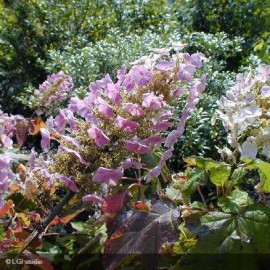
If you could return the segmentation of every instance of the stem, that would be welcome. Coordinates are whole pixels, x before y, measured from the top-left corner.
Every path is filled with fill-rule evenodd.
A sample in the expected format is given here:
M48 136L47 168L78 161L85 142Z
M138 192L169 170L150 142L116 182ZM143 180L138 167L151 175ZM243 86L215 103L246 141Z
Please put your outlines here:
M99 240L100 237L101 239L102 235L100 232L98 235L97 235L88 242L83 248L79 250L77 254L81 254L83 253Z
M182 207L181 206L180 211L189 210L191 211L196 210L204 212L208 212L211 210L197 207Z
M124 180L133 181L137 181L135 182L139 181L139 179L130 177L123 177L120 179Z
M59 203L55 206L47 217L42 221L42 225L31 233L27 239L26 238L25 243L18 252L18 256L26 249L35 238L39 236L39 235L49 224L54 218L56 215L60 213L60 212L66 203L67 205L68 201L76 194L73 191L69 190L68 191L66 194Z
M141 184L141 179L142 181L141 177L142 173L141 175L141 168L138 168L138 182L140 186L139 185L138 192L138 201L143 200L142 198L144 198L143 189L142 191ZM138 154L138 162L141 162L141 158Z
M202 200L204 205L205 205L206 208L208 208L206 201L202 192L201 193L200 185L197 185L197 190Z
M69 189L67 193L63 198L52 210L48 216L44 219L42 223L42 227L46 227L54 218L57 214L59 214L62 209L75 194L75 193L70 190Z
M42 237L58 236L67 236L65 235L74 236L89 236L89 234L83 233L45 233L47 234L43 234Z

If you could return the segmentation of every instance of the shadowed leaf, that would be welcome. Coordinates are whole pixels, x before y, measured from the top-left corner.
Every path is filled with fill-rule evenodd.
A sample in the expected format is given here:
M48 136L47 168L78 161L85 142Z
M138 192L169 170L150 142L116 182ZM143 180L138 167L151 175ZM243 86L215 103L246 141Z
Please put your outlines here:
M179 214L177 210L170 207L161 201L157 201L151 208L150 212L140 211L133 211L132 215L125 221L122 224L111 236L105 243L104 262L106 269L113 269L130 256L144 254L142 255L156 254L160 253L163 244L172 243L177 239L177 230Z
M233 213L233 214L218 212L209 212L201 218L201 225L209 227L210 232L206 237L199 239L198 243L195 247L190 249L187 255L183 256L177 264L175 270L208 269L260 269L257 259L261 256L269 254L270 250L270 234L269 230L270 220L270 207L259 205L250 205L250 206L239 209L239 213ZM243 260L240 265L236 259L241 259L245 258L249 260Z

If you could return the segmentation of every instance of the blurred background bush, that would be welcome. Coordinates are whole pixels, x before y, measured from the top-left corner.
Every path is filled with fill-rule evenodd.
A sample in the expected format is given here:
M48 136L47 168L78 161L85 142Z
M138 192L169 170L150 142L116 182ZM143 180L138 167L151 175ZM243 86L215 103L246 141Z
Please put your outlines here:
M216 100L229 89L237 73L246 70L249 65L256 66L261 62L270 63L269 52L270 30L270 1L256 0L251 1L245 0L163 0L159 1L149 0L60 0L56 1L48 0L0 0L0 105L3 111L15 114L19 113L29 116L34 112L29 103L29 95L46 79L47 75L63 70L73 78L76 90L82 96L86 93L89 83L109 73L114 77L118 68L124 64L128 66L134 60L150 52L153 48L170 46L173 41L181 41L189 44L185 51L191 53L199 51L204 53L209 58L201 72L208 73L207 88L197 110L190 116L185 133L179 141L176 148L174 157L171 161L171 166L176 172L181 165L181 157L196 154L206 154L214 159L217 154L216 146L221 146L225 144L225 136L223 128L218 122L215 126L211 123L216 107ZM175 110L181 110L183 105L180 100Z

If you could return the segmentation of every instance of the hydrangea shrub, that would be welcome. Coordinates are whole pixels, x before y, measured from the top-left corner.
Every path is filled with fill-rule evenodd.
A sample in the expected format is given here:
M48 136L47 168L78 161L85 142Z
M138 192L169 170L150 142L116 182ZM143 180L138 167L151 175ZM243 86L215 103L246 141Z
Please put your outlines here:
M93 82L89 85L89 93L82 99L77 96L72 97L66 109L61 109L56 117L47 119L47 132L42 131L42 147L48 151L50 144L50 134L57 134L57 139L60 143L57 154L53 158L46 166L48 183L59 180L69 187L75 190L79 189L85 195L95 193L99 193L100 187L97 183L110 187L119 186L126 177L125 171L133 169L137 170L132 181L144 181L149 182L160 175L162 167L172 155L174 145L184 132L185 124L190 112L195 109L205 87L206 75L196 78L196 70L200 68L205 57L200 53L189 54L180 52L185 45L175 43L174 50L165 48L155 50L150 56L145 56L134 62L130 70L123 66L117 73L117 79L115 83L108 74L101 80ZM155 166L149 167L142 162L142 157L162 146L166 148ZM176 115L172 107L180 100L186 100L186 104L181 115Z
M270 66L262 64L255 70L250 69L249 73L239 74L237 77L235 85L226 93L226 96L222 96L218 102L219 107L218 114L228 134L228 141L230 146L238 150L243 158L255 158L259 152L268 158L270 157L270 145L268 141L269 135L269 112L270 84Z

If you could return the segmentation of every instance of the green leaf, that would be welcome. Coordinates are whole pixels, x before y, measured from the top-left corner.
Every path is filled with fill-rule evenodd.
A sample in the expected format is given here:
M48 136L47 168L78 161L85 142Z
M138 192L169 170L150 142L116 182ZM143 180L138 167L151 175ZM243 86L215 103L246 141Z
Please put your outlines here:
M4 236L4 229L2 225L0 225L0 241L3 240Z
M230 196L220 198L218 204L222 209L225 212L234 213L238 213L241 208L240 209L241 206L250 204L251 202L249 198L247 193L238 189L235 189L235 190L231 192Z
M190 206L194 208L205 208L205 205L201 202L197 201L193 201L195 202L192 202Z
M58 245L52 244L46 241L43 241L42 244L42 250L37 250L37 254L41 255L41 256L46 258L51 261L54 261L55 257L58 255L62 254L62 250L61 249Z
M270 163L264 162L260 162L255 164L256 168L258 168L259 173L260 177L260 187L263 192L270 192Z
M185 227L183 223L181 224L180 224L178 228L180 232L180 236L178 241L178 245L174 246L174 252L176 252L178 254L183 254L191 248L195 246L197 242L197 239L196 235L191 232Z
M270 209L268 206L258 205L251 205L246 208L241 208L238 214L233 213L233 214L218 212L219 211L209 212L201 218L201 225L207 226L210 230L210 233L205 237L200 238L197 245L189 250L188 254L183 256L174 269L188 270L203 269L207 270L214 269L236 269L228 267L228 265L232 266L239 262L235 261L235 258L239 258L243 255L250 254L242 257L247 259L254 258L251 260L242 261L241 269L250 269L255 270L260 268L257 259L261 258L258 256L254 257L254 254L260 255L264 254L265 256L270 253L270 233L269 229L270 223ZM244 197L242 193L240 202L244 202ZM240 193L236 192L232 197L234 197ZM238 254L233 256L228 256L228 254Z
M211 163L209 167L207 163L207 165L206 168L209 169L210 177L210 181L216 185L217 186L224 186L227 182L230 176L230 168L228 168L228 166L224 164L215 165Z
M197 159L199 158L195 157L186 157L188 158L183 158L183 161L187 163L188 166L197 166Z
M202 157L197 157L196 160L196 164L198 168L204 169L206 165L207 161L208 160Z
M238 185L239 184L243 181L243 177L245 176L247 172L245 168L241 167L236 169L235 169L232 174L230 179L234 185Z
M241 249L239 250L238 242L245 243L252 246L253 251L255 252L260 250L260 253L270 253L270 247L270 233L268 229L270 224L270 209L268 206L256 205L251 205L246 208L241 208L238 214L232 214L219 212L217 211L208 213L201 218L201 224L207 226L214 233L211 233L200 242L211 248L204 248L204 252L216 253L225 252L230 252L241 253ZM202 247L198 246L196 252L200 250ZM237 247L237 249L233 249Z
M262 161L259 159L253 160L247 159L242 160L248 165L247 168L247 169L251 170L254 169L258 169L258 170L260 177L260 190L263 192L270 192L270 163Z
M240 190L238 189L236 189L231 192L230 196L226 197L229 199L233 202L240 206L245 205L246 205L250 204L250 200L248 196L248 193Z
M180 191L178 189L174 189L176 188L169 186L171 187L167 187L165 190L165 194L173 201L177 201L182 200L182 196Z
M206 181L205 174L205 170L201 168L191 168L189 167L186 171L187 177L187 181L179 181L177 186L181 192L183 197L183 202L186 204L188 204L190 200L190 197L192 194L196 189L197 185L202 184L204 184Z
M89 234L93 233L94 229L92 226L92 225L86 223L80 222L71 222L71 224L72 228L76 230L77 232L84 233L89 233Z
M188 181L187 185L195 186L195 188L197 184L204 184L206 181L205 174L205 170L200 168L195 168L187 170L187 173Z

